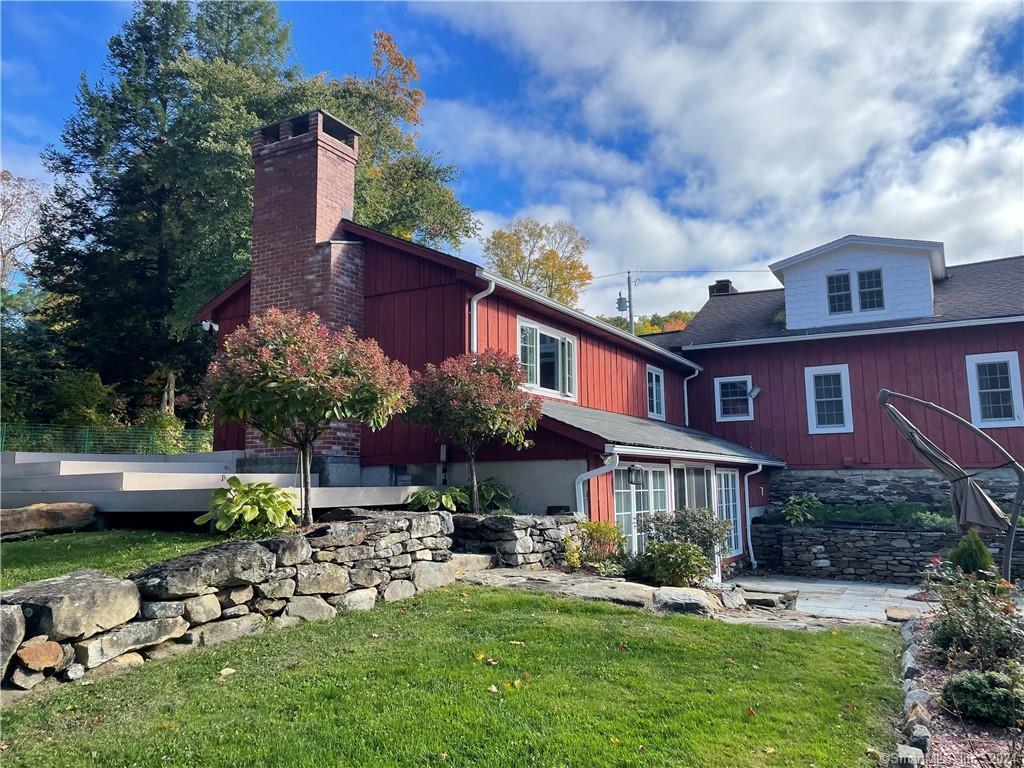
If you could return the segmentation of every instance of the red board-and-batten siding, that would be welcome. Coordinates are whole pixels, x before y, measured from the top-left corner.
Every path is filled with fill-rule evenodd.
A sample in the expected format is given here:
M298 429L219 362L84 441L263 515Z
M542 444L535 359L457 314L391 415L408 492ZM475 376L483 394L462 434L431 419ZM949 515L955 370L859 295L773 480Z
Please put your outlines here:
M250 313L250 293L247 275L227 290L231 294L218 306L211 319L218 325L218 346L222 343L224 338L239 327L248 324ZM245 445L245 425L232 421L222 422L218 421L214 430L213 450L242 450Z
M691 426L784 459L791 469L875 468L880 469L919 468L923 466L877 405L877 393L884 388L932 401L970 420L966 355L1017 350L1024 357L1024 324L1018 323L849 337L803 342L789 342L703 350L684 350L683 354L706 368L690 384ZM849 367L853 423L853 433L809 435L804 378L805 367L846 363ZM1003 461L965 429L934 413L897 401L897 405L944 450L967 467L986 467ZM715 421L714 378L749 374L762 391L755 400L754 421L722 422ZM1024 427L986 430L1015 456L1024 456Z

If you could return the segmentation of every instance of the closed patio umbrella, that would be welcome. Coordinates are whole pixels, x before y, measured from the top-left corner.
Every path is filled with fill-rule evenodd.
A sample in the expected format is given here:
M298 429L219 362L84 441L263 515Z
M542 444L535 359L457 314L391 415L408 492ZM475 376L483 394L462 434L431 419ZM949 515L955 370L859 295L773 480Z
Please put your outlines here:
M1005 532L1011 523L1000 508L972 477L968 476L964 469L927 437L891 403L885 403L883 408L895 427L914 449L919 459L951 483L951 503L959 527L963 530L975 527L987 532Z

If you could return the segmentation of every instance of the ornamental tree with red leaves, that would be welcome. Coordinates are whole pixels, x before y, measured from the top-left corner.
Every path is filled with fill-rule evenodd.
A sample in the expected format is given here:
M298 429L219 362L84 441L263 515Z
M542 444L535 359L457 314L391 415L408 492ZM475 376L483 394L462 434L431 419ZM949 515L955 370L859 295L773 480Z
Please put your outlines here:
M206 387L213 410L223 418L247 423L260 431L264 442L272 446L290 446L299 450L302 481L302 525L313 524L310 501L311 469L314 444L333 421L357 421L375 430L384 427L392 417L404 411L409 405L411 377L407 367L387 357L374 339L358 339L350 327L335 332L326 327L315 313L305 314L271 308L228 336L208 369Z
M541 399L524 391L525 375L518 358L499 351L489 350L478 354L469 353L447 359L439 367L429 363L422 372L414 375L412 388L414 400L408 414L409 420L436 431L441 441L449 441L466 452L470 481L473 512L480 513L480 505L475 460L478 449L487 442L499 440L518 449L529 447L532 443L525 435L536 427L540 414Z

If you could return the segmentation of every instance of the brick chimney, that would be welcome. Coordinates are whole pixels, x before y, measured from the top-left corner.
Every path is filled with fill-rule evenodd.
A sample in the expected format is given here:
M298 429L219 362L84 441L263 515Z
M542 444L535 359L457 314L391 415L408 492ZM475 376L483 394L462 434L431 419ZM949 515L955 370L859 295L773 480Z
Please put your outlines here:
M734 294L739 292L735 287L730 279L719 279L709 286L709 296Z
M331 328L350 324L360 335L363 330L363 256L361 244L340 240L342 220L353 216L355 171L358 154L358 132L322 110L315 110L253 131L251 136L254 171L253 232L251 282L251 312L257 315L272 306L316 312Z
M254 179L250 297L253 316L273 307L316 312L329 327L352 326L359 336L364 332L363 263L363 244L343 240L342 221L353 216L355 171L358 154L358 132L323 110L315 110L251 132ZM314 467L322 485L359 485L360 427L355 424L336 421L317 443ZM294 450L274 448L262 444L258 431L247 429L245 471L295 471Z

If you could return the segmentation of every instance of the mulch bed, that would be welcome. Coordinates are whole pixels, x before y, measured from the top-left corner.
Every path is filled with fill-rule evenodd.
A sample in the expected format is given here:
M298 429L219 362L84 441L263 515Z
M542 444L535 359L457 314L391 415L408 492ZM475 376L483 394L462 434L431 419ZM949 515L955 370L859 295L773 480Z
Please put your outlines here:
M951 675L960 670L947 666L939 654L924 653L917 660L922 672L918 679L921 686L935 693L936 697L928 708L931 715L931 741L925 764L927 768L1018 768L1024 764L1024 742L1019 734L1015 745L1014 734L1008 729L963 719L944 708L941 699L942 688ZM928 637L928 618L919 619L919 626L923 627L922 637ZM1014 748L1017 752L1017 763L1009 760Z

